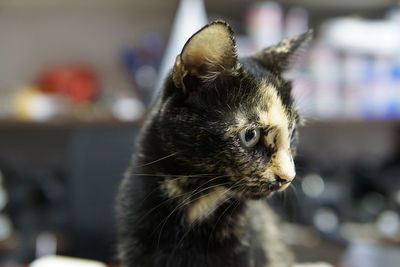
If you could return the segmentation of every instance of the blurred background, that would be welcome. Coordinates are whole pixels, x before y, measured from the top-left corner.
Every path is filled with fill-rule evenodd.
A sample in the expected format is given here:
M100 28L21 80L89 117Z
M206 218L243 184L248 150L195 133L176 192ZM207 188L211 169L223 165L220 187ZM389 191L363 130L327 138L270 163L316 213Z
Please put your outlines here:
M270 2L235 0L167 0L0 0L0 267L26 264L43 255L56 254L100 260L110 264L116 263L115 252L114 198L117 186L134 150L135 138L154 94L186 39L208 21L221 18L230 23L236 33L239 55L247 55L287 37L301 33L313 27L316 39L287 75L294 80L294 95L307 122L300 132L301 140L297 160L298 175L294 187L268 200L287 221L283 226L286 237L301 261L325 260L339 266L399 266L400 254L400 2L388 0L291 0Z

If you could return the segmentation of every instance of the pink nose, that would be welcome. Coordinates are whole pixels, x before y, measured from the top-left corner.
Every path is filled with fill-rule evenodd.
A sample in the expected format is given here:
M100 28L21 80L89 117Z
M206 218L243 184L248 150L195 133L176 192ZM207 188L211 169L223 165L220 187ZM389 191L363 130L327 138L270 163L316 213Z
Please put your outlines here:
M282 180L289 183L290 182L295 178L296 174L293 160L292 156L289 152L282 150L276 153L274 165L276 166L275 173L275 175L281 179Z
M276 177L280 180L285 183L289 183L289 182L293 181L293 178L294 180L296 174L294 173L295 174L286 175L288 174L281 175L283 174L279 175L276 175Z

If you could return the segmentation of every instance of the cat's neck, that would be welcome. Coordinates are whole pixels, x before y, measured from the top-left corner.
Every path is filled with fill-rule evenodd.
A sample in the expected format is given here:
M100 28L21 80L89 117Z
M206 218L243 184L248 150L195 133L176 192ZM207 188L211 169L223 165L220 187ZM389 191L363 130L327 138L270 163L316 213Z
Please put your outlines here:
M241 223L241 217L244 213L245 203L242 199L237 198L228 187L227 176L214 173L202 173L194 168L186 165L170 155L157 162L151 158L147 158L147 162L153 163L146 165L142 161L138 163L138 166L142 165L139 172L143 174L140 178L144 190L143 199L138 201L150 202L144 210L154 209L159 211L157 220L171 220L176 222L185 229L203 227L208 231L227 236L231 234L236 236L240 234ZM229 226L224 230L218 228L222 225Z
M239 206L243 201L235 196L232 190L228 186L230 183L227 176L213 173L204 173L189 171L180 173L175 170L169 171L165 168L146 168L142 170L141 180L144 184L145 191L156 191L160 197L160 201L165 201L169 203L181 212L183 222L189 224L198 224L212 216L217 212L219 207L224 206L229 203L232 206ZM178 166L170 162L171 166Z
M168 240L172 243L183 243L181 239L196 240L212 245L215 240L219 243L231 242L232 244L239 243L245 233L245 215L246 203L239 199L227 196L227 190L219 186L212 188L214 189L197 193L180 191L182 188L174 188L175 191L173 196L168 194L165 188L165 184L161 183L160 186L156 186L150 191L148 187L147 194L157 194L156 198L148 199L153 202L145 208L146 213L153 209L153 215L150 215L152 221L159 225L152 229L157 233L161 239L165 236L174 236L179 239ZM180 177L171 179L171 181L181 181Z
M227 176L210 171L200 170L177 157L172 153L163 152L154 142L146 150L142 150L133 169L139 174L137 178L139 184L131 186L136 188L134 202L137 207L136 236L149 247L157 247L171 254L184 251L185 253L210 257L216 257L215 262L219 262L221 255L232 255L233 250L239 262L237 266L244 266L239 260L246 252L242 248L243 242L246 238L246 202L234 196L227 185L225 186Z

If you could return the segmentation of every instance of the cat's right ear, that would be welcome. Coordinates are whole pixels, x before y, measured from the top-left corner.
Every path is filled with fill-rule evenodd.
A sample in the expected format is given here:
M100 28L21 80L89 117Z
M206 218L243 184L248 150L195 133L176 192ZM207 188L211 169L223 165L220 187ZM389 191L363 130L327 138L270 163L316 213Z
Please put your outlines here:
M175 86L180 87L185 87L185 78L194 78L201 82L210 82L215 80L220 74L235 74L239 66L238 60L236 52L235 42L233 38L233 31L227 23L220 21L216 21L207 25L192 36L186 43L180 55L177 56L172 75Z

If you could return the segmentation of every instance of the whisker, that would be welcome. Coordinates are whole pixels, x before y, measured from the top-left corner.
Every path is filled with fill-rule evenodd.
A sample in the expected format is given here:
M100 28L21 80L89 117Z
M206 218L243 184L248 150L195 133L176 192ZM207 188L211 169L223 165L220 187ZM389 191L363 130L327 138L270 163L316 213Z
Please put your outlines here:
M180 153L181 152L174 152L176 153L171 153L171 154L158 159L148 163L145 163L141 165L140 165L136 167L141 167L148 166L161 161L168 158L172 157Z
M143 173L128 173L128 175L136 176L155 177L167 177L165 178L172 177L182 178L203 177L207 177L211 176L220 175L217 173L213 173L195 174L180 174L182 175L174 174L161 174ZM234 175L228 174L230 175L221 175L219 176L232 177L243 177L243 175Z
M170 201L172 201L180 197L190 194L184 201L185 201L194 195L205 191L210 189L209 187L205 188L204 189L199 191L200 188L208 183L218 179L223 179L221 178L230 177L227 175L220 175L222 176L213 177L215 178L206 181L197 187L196 189L191 192L187 192L180 194L176 196L170 197L164 201L163 201L151 209L143 215L142 215L140 221L139 219L139 223L143 221L149 214L164 204ZM155 187L144 199L142 202L142 206L144 204L144 200L148 199L152 193L154 193L160 187ZM181 179L181 177L178 178L172 179L171 180ZM224 183L225 184L223 185L228 184L230 183Z
M235 204L231 210L230 215L231 216L232 216L236 209L237 209L241 202L239 199L233 199L235 200L231 203L235 203ZM219 221L219 218L214 226L213 230L210 233L209 238L207 244L207 250L205 251L208 251L210 242L211 235L212 235ZM229 204L228 209L231 207L233 206ZM225 209L224 214L226 211ZM221 217L224 215L220 216Z
M174 213L184 206L186 206L194 202L199 199L207 196L212 194L214 192L209 192L205 194L190 200L189 199L194 195L192 194L182 201L181 204L177 205L161 223L156 227L154 231L157 231L160 226L161 226L161 227L158 238L157 246L158 248L161 237L162 231L168 220L173 214ZM223 184L219 184L204 188L204 189L196 193L198 193L226 184L230 184L228 183L221 183ZM188 202L186 201L189 200Z
M170 201L172 201L180 197L182 197L189 194L193 194L193 192L186 192L175 196L169 197L164 201L163 201L154 207L152 208L143 215L142 214L141 218L138 223L142 222L148 215L159 207L166 203ZM160 188L159 187L156 187L150 192L153 193ZM142 206L145 200L149 197L149 195L145 197L145 198L142 202ZM221 177L215 177L214 180L216 180L216 178L224 178L224 176L219 176ZM204 191L202 191L199 191L195 193L200 193ZM208 190L210 188L205 188L205 190ZM205 184L204 182L203 184L199 186L201 186ZM174 180L176 179L171 179ZM179 179L178 177L177 179Z
M172 179L169 179L169 181L173 181L189 177L206 177L212 174L197 174L195 175L182 175ZM156 187L147 194L142 201L142 205L139 206L139 208L145 203L145 199L146 200L155 192L160 188L156 186ZM147 176L145 175L154 176L153 174L152 174L136 174L138 175ZM164 177L171 177L168 175L159 175L157 176ZM161 205L167 201L169 200L167 200L161 203L159 204ZM225 176L220 176L223 177ZM156 206L157 207L160 205ZM184 195L183 193L182 195Z
M296 201L299 200L298 193L298 192L294 184L290 184L289 188L291 188L294 193L294 195L296 199Z
M209 195L213 193L214 192L210 192L208 193L207 193L189 201L190 202L186 202L187 200L193 196L195 195L193 194L192 194L182 201L182 203L176 207L174 209L162 222L163 224L160 230L159 237L158 236L157 248L159 245L160 240L162 232L162 231L165 225L170 217L175 212L179 209L192 203L201 198ZM225 183L223 183L207 187L202 190L197 192L198 193L217 187L222 185L229 184L229 182ZM227 194L230 190L242 185L242 184L238 183L242 181L238 180L230 189L227 189ZM159 228L161 223L155 228L155 231ZM235 185L236 183L236 187Z
M209 236L207 248L209 246L209 242L212 234L216 227L218 223L226 212L235 204L234 210L235 210L240 203L240 201L238 200L234 200L228 205L217 219L217 220L212 229ZM184 234L182 237L175 246L173 251L172 251L170 256L168 262L169 263L172 257L178 248L179 248L183 241L190 232L192 229L191 225L195 224L195 222L192 222L189 226L187 232L186 230ZM227 193L229 193L233 189L237 187L243 185L239 183L242 181L236 181L233 186L229 188L227 188ZM218 205L211 211L208 213L210 214L220 207L223 203L223 202ZM228 195L228 199L225 201L229 201L232 197ZM204 196L194 199L196 200ZM212 192L208 193L211 194ZM204 195L205 196L208 194ZM192 200L191 203L193 202Z
M179 177L177 178L186 177L204 177L216 175L218 174L197 174L189 175L191 174L184 175L166 174L160 174L142 173L130 173L128 174L134 176L138 176L153 177L151 176L158 177Z
M192 226L195 222L192 222L189 226L188 228L185 232L181 239L178 241L177 245L174 246L174 250L172 251L170 256L168 262L169 263L176 251L180 246L183 242L186 237L190 232L192 229L191 225ZM211 211L209 212L211 213L217 209L222 203L216 207ZM231 204L229 204L228 208L226 208L224 212L228 209ZM226 191L228 192L231 190L229 189ZM232 198L228 196L228 199ZM168 267L168 264L167 265Z
M219 222L222 218L224 215L235 202L236 201L232 201L224 210L218 218L210 232L209 237L207 243L207 250L205 251L208 251L209 246L211 238L211 237ZM232 197L228 198L231 199L232 199Z

